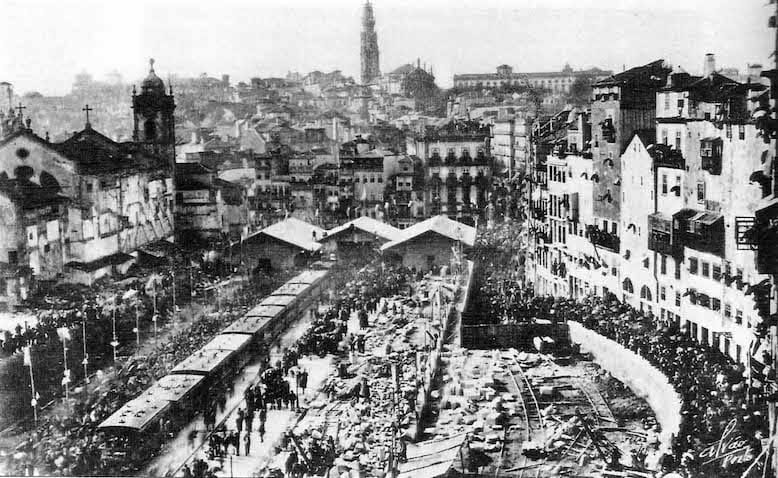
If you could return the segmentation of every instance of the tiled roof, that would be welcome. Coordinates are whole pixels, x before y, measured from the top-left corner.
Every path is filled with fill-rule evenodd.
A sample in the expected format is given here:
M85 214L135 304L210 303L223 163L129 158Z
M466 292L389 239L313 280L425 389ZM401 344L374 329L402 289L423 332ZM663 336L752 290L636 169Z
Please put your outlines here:
M146 153L131 143L118 143L91 128L86 128L61 143L50 143L51 148L78 164L80 170L87 174L97 174L105 172L143 167L149 167L152 163L152 158Z
M401 237L391 242L384 244L381 248L382 252L391 249L411 240L428 232L433 232L453 240L461 241L464 245L472 247L475 243L476 229L467 225L448 218L443 215L439 215L416 224L406 229L401 231Z
M631 85L654 84L664 85L667 77L673 69L667 65L664 60L660 59L644 65L636 67L608 77L593 84L594 87L617 85Z
M402 235L402 231L388 224L366 216L362 216L337 227L327 231L327 236L322 242L352 228L358 229L365 232L372 234L387 240L392 241L399 239Z
M310 252L314 252L320 249L321 245L316 241L322 238L325 230L296 218L291 217L280 222L274 224L258 232L257 234L262 234L290 244Z

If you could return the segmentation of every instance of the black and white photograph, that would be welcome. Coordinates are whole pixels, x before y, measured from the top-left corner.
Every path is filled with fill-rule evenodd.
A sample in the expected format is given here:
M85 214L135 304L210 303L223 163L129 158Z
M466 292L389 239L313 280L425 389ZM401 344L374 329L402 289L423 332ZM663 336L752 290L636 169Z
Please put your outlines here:
M778 478L778 0L0 0L0 446L0 477L345 478Z

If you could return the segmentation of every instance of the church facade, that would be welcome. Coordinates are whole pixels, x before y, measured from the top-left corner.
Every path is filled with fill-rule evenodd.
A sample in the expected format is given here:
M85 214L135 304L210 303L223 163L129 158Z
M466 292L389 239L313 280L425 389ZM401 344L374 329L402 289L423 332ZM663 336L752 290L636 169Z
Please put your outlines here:
M136 261L145 247L160 241L172 242L174 229L174 153L173 112L175 107L172 92L166 93L164 85L154 72L152 63L150 73L142 83L140 94L133 93L134 125L133 142L116 142L93 129L88 118L90 108L86 106L87 120L84 128L59 144L34 134L30 120L23 122L21 110L16 117L16 127L0 141L0 273L0 308L13 306L26 297L41 282L78 282L87 284L114 271L123 271Z

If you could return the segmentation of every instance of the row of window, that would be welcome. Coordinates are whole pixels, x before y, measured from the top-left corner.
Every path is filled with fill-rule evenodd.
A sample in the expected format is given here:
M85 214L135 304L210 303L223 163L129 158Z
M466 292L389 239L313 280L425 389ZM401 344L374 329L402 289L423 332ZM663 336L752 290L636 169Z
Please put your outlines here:
M470 149L466 147L462 147L460 150L460 155L466 157L470 156ZM431 151L431 155L436 156L434 155L440 156L440 148L434 147ZM447 155L451 156L451 155L455 156L456 152L455 148L448 148ZM485 150L482 148L478 148L477 153L479 156L485 153Z
M695 292L690 295L690 303L708 308L714 311L720 311L722 304L720 299L710 297L705 294ZM743 311L738 308L735 312L734 322L738 325L743 325ZM680 318L680 316L674 315L671 311L660 308L660 317L664 320L666 312L668 319L673 320L673 318ZM724 317L732 321L732 306L728 303L724 303ZM659 294L662 301L666 301L667 297L666 286L661 286ZM680 292L675 292L675 306L680 308L682 295ZM641 290L641 299L650 300L650 293L645 292L645 288ZM752 325L750 318L749 317L746 324L749 329ZM631 283L629 288L625 287L626 291L630 293Z
M551 165L553 166L549 166L548 179L549 181L553 181L557 182L566 183L567 176L566 171L561 167L555 166Z
M361 178L361 182L364 183L368 183L368 177L370 183L383 183L383 178L381 175L377 176L370 175L372 176L362 176ZM356 182L360 182L360 177L355 177Z
M681 151L682 147L682 134L681 130L676 130L673 146L676 150ZM661 139L661 143L665 145L670 145L668 133L667 129L662 129L660 133ZM745 140L745 124L738 124L738 140ZM727 139L732 139L733 135L732 126L731 122L725 125L725 135ZM691 131L687 134L691 137Z
M717 264L712 264L707 261L701 261L694 257L689 257L688 261L689 265L689 273L693 275L700 275L703 277L719 282L725 275L728 277L732 277L731 264L725 264L723 276L722 274L722 267ZM735 278L737 276L741 280L728 283L730 281L725 281L725 284L730 286L734 285L738 290L742 290L744 285L743 276L744 271L743 268L736 268Z
M499 80L495 81L457 81L457 86L484 86L488 87L493 86L500 86L505 84L517 86L523 84L523 81L517 80ZM566 78L532 80L528 82L534 86L549 86L556 85L560 86L573 83L573 78L568 77Z
M665 196L668 194L668 174L662 174L661 181L661 186L660 190L662 195ZM676 174L675 179L675 185L672 190L676 197L680 197L681 193L681 176Z

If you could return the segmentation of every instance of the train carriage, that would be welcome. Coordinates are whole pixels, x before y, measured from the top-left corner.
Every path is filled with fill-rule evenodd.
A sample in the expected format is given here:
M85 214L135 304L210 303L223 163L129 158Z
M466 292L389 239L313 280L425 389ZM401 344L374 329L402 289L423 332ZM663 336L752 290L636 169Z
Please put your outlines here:
M244 334L256 339L261 339L268 326L268 322L273 318L268 316L245 316L236 320L221 332L223 334Z
M170 401L144 393L138 397L128 402L98 426L98 430L103 433L106 440L105 445L101 452L101 458L107 468L124 463L134 467L143 462L158 451L165 438L163 427L164 420L171 406ZM126 472L130 470L116 470L120 472ZM137 472L137 467L130 469Z
M169 415L175 423L174 429L178 430L183 425L189 422L203 405L202 399L203 385L206 379L201 375L171 374L163 377L156 382L147 392L149 395L158 397L169 402L170 406Z
M310 288L307 292L308 296L318 297L321 295L325 282L324 282L329 273L327 270L309 270L303 272L286 283L289 284L307 284Z
M251 341L251 337L233 334L219 334L202 348L205 350L231 350L235 353L231 358L227 368L227 373L236 373L244 367L248 363L251 358L249 347Z
M283 324L285 324L288 311L286 307L282 305L272 305L261 303L249 311L244 317L247 318L261 318L266 319L261 330L256 331L256 341L264 341L272 338L278 335L283 329Z
M275 319L272 327L273 329L273 335L275 336L277 331L285 329L291 320L295 320L299 315L299 311L297 307L298 297L290 295L270 295L263 300L260 305L273 306L279 306L284 308L284 312L282 316Z
M272 301L277 299L283 301L285 296L293 299L286 305L287 311L287 315L284 322L298 318L310 305L310 298L307 293L309 286L306 284L292 284L286 283L267 297Z
M169 374L158 381L137 398L127 403L98 427L107 439L103 458L119 457L117 468L123 463L141 464L158 451L166 435L192 419L195 413L213 401L214 396L230 388L236 375L245 364L261 352L270 340L278 336L293 321L314 306L326 284L327 270L309 270L298 275L272 293L243 317L236 320L207 344L175 366ZM116 470L121 474L130 470Z

